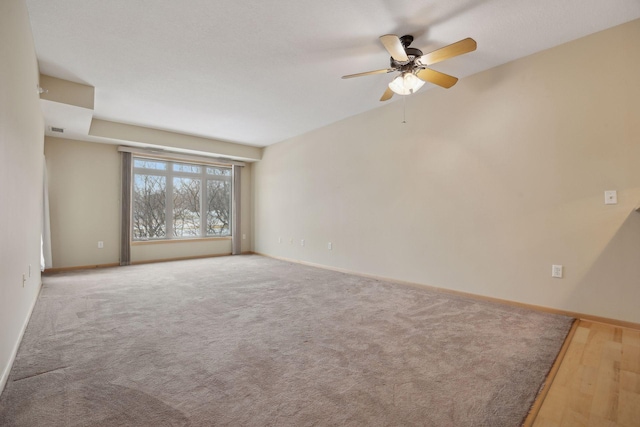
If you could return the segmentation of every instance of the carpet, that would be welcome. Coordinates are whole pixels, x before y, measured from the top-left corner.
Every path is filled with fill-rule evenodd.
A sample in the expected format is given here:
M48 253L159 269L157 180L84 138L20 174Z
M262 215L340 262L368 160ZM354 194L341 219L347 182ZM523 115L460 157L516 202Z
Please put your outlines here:
M0 401L0 426L501 426L519 426L526 416L573 322L571 318L306 266L253 255L248 255L70 272L43 277L43 287Z

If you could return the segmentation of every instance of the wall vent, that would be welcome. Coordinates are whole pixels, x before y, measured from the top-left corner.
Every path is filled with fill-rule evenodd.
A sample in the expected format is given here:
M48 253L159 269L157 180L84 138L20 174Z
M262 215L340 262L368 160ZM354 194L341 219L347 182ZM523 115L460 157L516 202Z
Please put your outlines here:
M55 127L52 126L51 129L52 132L64 133L64 129L63 128Z

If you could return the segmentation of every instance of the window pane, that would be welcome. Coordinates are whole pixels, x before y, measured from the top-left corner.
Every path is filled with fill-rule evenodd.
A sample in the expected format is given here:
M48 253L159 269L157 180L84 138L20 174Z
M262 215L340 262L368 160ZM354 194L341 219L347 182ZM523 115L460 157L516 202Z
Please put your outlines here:
M162 176L158 176L143 174L134 174L133 191L133 239L138 240L145 239L162 238L166 236L166 227L165 214L166 198L165 194L166 186L166 178Z
M167 162L145 159L134 158L134 168L140 168L158 170L167 170Z
M207 182L207 236L226 236L230 235L231 225L230 206L231 208L231 182L228 180L209 179Z
M199 166L190 164L174 163L173 166L173 170L177 172L196 173L201 173L202 168Z
M206 171L208 175L227 176L231 176L231 169L227 168L213 167L207 167Z
M232 169L228 167L134 157L132 225L134 240L188 238L194 238L208 236L231 236L231 217Z
M201 180L197 179L178 177L173 177L173 220L174 236L181 237L196 237L201 235L200 192Z

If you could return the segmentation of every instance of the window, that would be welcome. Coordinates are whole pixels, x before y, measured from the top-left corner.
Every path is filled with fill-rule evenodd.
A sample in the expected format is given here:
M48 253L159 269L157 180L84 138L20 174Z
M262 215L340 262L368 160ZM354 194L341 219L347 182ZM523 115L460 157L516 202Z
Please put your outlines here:
M133 241L227 236L231 236L231 197L232 189L231 168L227 167L133 157L132 212Z

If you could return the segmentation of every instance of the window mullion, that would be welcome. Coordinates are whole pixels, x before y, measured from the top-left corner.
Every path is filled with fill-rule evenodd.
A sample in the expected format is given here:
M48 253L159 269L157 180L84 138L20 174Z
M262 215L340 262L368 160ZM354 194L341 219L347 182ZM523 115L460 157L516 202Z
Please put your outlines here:
M207 189L206 168L203 168L203 172L200 177L200 205L201 223L201 227L200 231L201 237L206 237L207 221L207 217L206 206L209 204L204 201L208 201Z
M173 209L173 175L172 170L173 166L173 162L168 162L168 170L166 188L166 224L167 234L166 238L170 239L174 238Z

